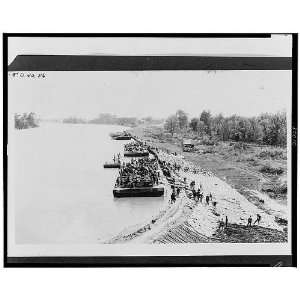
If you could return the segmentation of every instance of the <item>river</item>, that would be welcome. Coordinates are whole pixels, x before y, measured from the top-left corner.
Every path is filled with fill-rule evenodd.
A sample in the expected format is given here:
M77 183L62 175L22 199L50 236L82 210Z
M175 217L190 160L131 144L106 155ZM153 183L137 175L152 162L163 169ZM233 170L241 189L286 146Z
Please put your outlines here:
M114 198L112 192L119 169L103 169L103 163L112 159L113 154L119 152L123 155L123 145L129 141L115 141L110 138L109 133L125 129L119 126L109 125L42 123L39 128L20 130L14 130L9 139L10 158L9 163L12 192L9 196L13 197L15 214L15 236L17 244L60 243L96 243L117 233L129 226L148 220L160 210L166 200L162 197L154 198Z

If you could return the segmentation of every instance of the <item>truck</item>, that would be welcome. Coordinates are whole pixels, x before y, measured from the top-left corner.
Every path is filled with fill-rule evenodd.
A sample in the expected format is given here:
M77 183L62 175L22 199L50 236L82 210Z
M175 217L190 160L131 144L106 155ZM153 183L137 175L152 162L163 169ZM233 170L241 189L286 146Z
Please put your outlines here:
M193 152L194 150L194 142L193 144L192 140L188 139L184 140L183 139L182 146L183 152Z

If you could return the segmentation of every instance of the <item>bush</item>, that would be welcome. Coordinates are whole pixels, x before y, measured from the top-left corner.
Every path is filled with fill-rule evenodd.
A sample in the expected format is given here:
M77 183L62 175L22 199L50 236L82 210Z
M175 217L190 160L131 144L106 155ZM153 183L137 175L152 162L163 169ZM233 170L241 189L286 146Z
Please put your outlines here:
M249 148L247 145L242 142L238 142L234 144L233 148L236 150L245 150Z
M257 154L257 158L258 157L262 159L270 159L270 158L275 160L282 159L286 159L286 151L282 149L266 149L268 150L264 150Z
M209 147L209 148L203 150L202 153L203 154L211 154L216 153L215 149L213 147Z
M265 165L260 168L260 172L265 173L276 175L281 175L284 171L285 170L281 167L273 167L269 165Z

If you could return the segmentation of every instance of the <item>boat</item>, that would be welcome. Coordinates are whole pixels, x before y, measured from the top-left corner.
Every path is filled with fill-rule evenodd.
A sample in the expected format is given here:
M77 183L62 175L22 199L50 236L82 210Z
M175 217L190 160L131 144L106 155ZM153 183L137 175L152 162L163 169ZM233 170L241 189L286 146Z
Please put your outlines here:
M113 137L114 140L131 140L131 136L129 135L121 135Z
M149 152L147 151L124 151L124 157L144 157L149 156Z
M155 185L157 186L147 187L139 187L129 188L116 187L113 189L113 193L114 197L120 198L123 197L159 197L164 195L164 186L162 185Z
M110 136L115 140L129 140L131 139L131 135L126 132L118 132L114 133L111 133Z
M121 163L119 162L108 162L104 163L103 167L106 168L119 168L121 167Z

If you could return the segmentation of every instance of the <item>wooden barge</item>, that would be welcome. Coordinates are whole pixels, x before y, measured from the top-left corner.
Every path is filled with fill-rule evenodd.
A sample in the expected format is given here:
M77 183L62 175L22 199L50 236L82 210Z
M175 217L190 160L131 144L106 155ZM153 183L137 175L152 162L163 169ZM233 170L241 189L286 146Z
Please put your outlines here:
M125 188L117 187L113 189L113 193L114 197L120 198L123 197L159 197L164 195L164 186L162 185L155 185L157 186L147 187L143 187Z
M119 162L116 163L112 162L110 163L104 163L103 167L106 168L120 168L121 167L121 163Z
M149 156L149 152L147 151L140 152L130 151L124 151L124 157L145 157Z
M111 137L115 140L131 140L131 136L127 135L122 135L121 136L117 136Z

